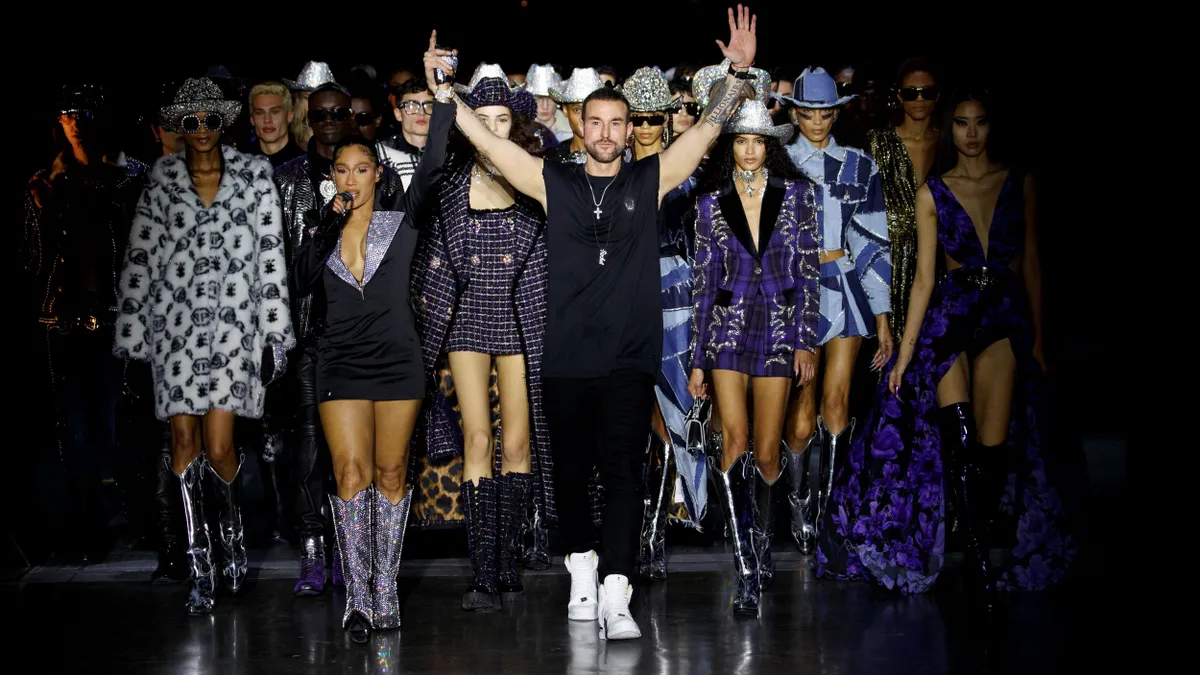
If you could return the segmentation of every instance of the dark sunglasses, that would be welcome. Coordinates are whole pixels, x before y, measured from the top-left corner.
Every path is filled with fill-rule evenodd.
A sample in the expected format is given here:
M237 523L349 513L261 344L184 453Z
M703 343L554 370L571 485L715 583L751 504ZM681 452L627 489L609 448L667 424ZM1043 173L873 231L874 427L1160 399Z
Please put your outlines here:
M317 124L329 120L337 122L345 122L355 116L351 108L336 108L334 109L310 109L307 114L307 118L310 124Z
M373 126L375 123L375 117L373 113L365 112L360 112L355 114L355 122L358 127L364 127Z
M423 112L428 115L431 115L433 111L434 105L432 101L427 101L423 102L410 100L401 103L401 109L408 114L416 114Z
M656 126L663 125L665 121L665 115L661 114L653 114L649 115L634 115L630 117L634 127L640 126L644 123L647 123L651 126Z
M696 102L683 102L681 105L681 111L691 116L696 117L699 113L699 104Z
M222 129L223 125L223 118L221 114L213 112L209 112L202 120L197 114L190 114L181 118L180 123L180 128L183 133L188 134L198 133L202 131L218 131Z
M919 97L926 101L933 101L938 98L940 91L938 85L931 85L922 87L904 87L898 90L903 101L910 102L916 101Z

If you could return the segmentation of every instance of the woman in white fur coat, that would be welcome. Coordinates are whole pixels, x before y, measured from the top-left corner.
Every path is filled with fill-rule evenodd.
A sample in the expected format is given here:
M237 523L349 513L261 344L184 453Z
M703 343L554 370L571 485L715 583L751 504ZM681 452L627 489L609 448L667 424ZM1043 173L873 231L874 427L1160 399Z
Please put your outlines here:
M203 508L202 477L205 467L212 475L220 510L219 537L223 551L222 573L234 594L241 588L248 568L240 510L240 458L234 454L233 427L236 416L258 418L262 416L266 381L284 370L284 355L295 343L289 311L280 204L269 161L221 146L222 133L240 114L241 103L226 100L218 87L205 78L186 80L172 104L159 111L163 128L182 133L187 152L162 158L155 165L136 211L121 278L114 353L117 357L148 360L152 366L157 417L170 422L174 471L181 479L193 587L186 607L191 615L210 613L214 603L215 573Z

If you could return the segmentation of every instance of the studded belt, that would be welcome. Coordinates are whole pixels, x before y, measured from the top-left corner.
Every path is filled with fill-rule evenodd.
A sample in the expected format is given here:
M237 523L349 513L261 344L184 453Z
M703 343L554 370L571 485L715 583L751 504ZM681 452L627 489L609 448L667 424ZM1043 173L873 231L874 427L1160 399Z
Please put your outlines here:
M94 315L84 315L82 316L51 316L39 318L39 323L43 325L48 329L55 329L63 332L67 332L79 329L91 331L115 327L115 318L108 316L99 317Z

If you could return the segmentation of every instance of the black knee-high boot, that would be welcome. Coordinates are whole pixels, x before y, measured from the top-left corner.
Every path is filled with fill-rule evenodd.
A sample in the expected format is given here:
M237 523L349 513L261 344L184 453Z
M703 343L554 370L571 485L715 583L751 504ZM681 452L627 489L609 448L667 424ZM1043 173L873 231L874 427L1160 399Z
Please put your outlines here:
M497 611L501 605L498 591L496 506L497 502L496 481L490 478L478 478L475 484L463 481L461 494L464 501L469 554L473 576L472 583L463 597L462 608L468 611Z
M665 537L668 502L674 485L670 469L672 449L670 442L661 438L653 429L648 438L645 496L639 562L639 575L647 579L664 580L667 575L665 551Z
M154 512L154 518L160 531L158 546L158 564L151 577L153 583L173 583L185 580L189 575L187 556L187 547L180 539L180 533L184 531L183 507L178 479L172 468L169 444L160 455L156 467L156 482Z
M498 486L497 509L498 533L498 585L502 600L513 602L524 590L517 564L522 552L522 536L525 530L526 519L533 501L533 474L509 473L501 476L496 482Z
M771 548L773 541L776 509L776 503L779 499L777 488L781 487L781 481L787 469L789 460L784 454L781 458L781 470L774 480L768 483L756 465L755 469L756 481L755 493L757 506L753 530L756 551L759 563L760 590L768 590L772 584L774 569ZM786 485L786 480L782 482Z
M987 536L988 526L987 514L996 507L994 503L988 503L988 481L981 463L981 448L977 441L976 427L969 403L957 403L939 409L941 442L946 479L958 510L967 556L971 591L983 612L990 615L995 608L995 586L990 574Z

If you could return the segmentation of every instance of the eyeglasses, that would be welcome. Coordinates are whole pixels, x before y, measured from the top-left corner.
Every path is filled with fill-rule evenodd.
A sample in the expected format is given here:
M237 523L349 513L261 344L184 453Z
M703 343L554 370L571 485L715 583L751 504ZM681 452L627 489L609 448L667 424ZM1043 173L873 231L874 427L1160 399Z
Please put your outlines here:
M308 109L307 117L310 124L317 124L329 120L336 122L345 122L355 116L351 108L335 108L333 109Z
M191 134L198 133L202 131L218 131L222 129L223 125L223 118L221 114L213 112L208 112L202 120L198 114L189 114L181 118L179 128L186 134Z
M417 114L422 112L427 115L431 115L435 104L431 101L427 101L423 102L410 100L401 103L401 108L405 113L412 114Z
M926 101L933 101L938 98L940 91L938 85L930 85L922 87L904 87L898 90L903 101L910 102L916 101L919 97Z
M665 120L665 115L661 114L653 114L649 115L634 115L630 117L634 127L638 127L645 123L651 126L659 126L664 124Z
M360 112L355 114L355 122L358 127L364 127L373 126L375 123L375 117L373 113L365 112Z
M684 112L688 115L695 117L699 115L699 104L696 102L682 102L680 112Z

